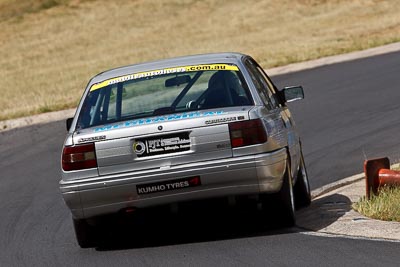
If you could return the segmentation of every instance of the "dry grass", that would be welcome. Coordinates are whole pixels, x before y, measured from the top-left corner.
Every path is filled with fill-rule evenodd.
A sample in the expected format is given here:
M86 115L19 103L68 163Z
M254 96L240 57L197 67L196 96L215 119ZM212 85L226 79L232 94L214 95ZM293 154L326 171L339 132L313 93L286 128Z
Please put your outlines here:
M381 220L388 221L395 221L400 222L400 187L386 187L381 189L378 196L372 196L370 200L367 200L365 197L358 202L353 204L353 208L362 214L368 217Z
M0 120L75 106L89 78L100 71L122 65L181 55L225 51L235 51L251 54L266 68L380 45L400 40L400 7L397 0L272 0L268 1L246 0L183 0L159 1L139 0L133 1L33 0L18 1L12 0L0 0L0 106Z

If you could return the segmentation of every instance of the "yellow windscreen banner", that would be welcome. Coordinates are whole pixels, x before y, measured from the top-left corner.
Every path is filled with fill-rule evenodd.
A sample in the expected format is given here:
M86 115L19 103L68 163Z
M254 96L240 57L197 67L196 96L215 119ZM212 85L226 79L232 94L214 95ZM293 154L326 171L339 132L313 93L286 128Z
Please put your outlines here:
M155 70L137 73L127 75L109 79L91 86L90 91L92 91L114 84L121 82L138 79L142 78L175 73L191 72L198 71L216 71L214 70L239 71L238 67L234 65L224 64L207 64L203 65L195 65L178 67Z

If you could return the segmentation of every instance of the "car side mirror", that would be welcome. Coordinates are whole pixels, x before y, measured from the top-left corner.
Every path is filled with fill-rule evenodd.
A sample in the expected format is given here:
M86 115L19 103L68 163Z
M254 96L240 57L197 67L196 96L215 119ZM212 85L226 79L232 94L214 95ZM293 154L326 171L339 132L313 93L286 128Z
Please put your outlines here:
M285 103L292 102L297 100L304 99L304 91L302 87L303 86L292 86L288 87L285 87L282 91Z
M66 127L67 131L69 131L72 125L73 119L74 118L68 118L66 121Z

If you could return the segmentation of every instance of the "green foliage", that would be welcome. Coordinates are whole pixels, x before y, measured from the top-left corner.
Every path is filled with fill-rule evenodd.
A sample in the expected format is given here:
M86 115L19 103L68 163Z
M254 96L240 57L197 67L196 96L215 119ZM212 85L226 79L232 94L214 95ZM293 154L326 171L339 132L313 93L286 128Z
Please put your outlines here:
M40 6L40 9L48 9L56 6L60 4L58 1L54 0L46 0L48 1L44 1Z
M42 113L51 112L52 110L52 108L48 105L46 104L40 107L39 108L39 112Z
M362 198L359 202L353 204L353 208L362 214L366 216L371 218L376 219L387 221L395 221L400 222L400 187L392 187L386 186L381 188L377 196L373 195L369 201L366 197Z

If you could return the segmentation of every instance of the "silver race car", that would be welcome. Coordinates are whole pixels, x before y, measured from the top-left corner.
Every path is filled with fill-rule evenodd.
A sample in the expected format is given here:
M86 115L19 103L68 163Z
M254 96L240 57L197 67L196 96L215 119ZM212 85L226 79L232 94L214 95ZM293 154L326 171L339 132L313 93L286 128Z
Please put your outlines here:
M279 218L284 225L293 225L295 221L295 209L310 204L310 190L299 137L286 103L304 98L302 86L287 87L279 91L259 65L250 56L236 53L218 53L183 57L122 67L101 73L90 80L77 109L75 117L67 120L68 132L62 152L62 177L60 184L62 195L72 214L77 240L81 248L96 245L98 221L105 215L127 212L149 207L175 205L188 201L219 198L256 198L261 210L273 219Z

